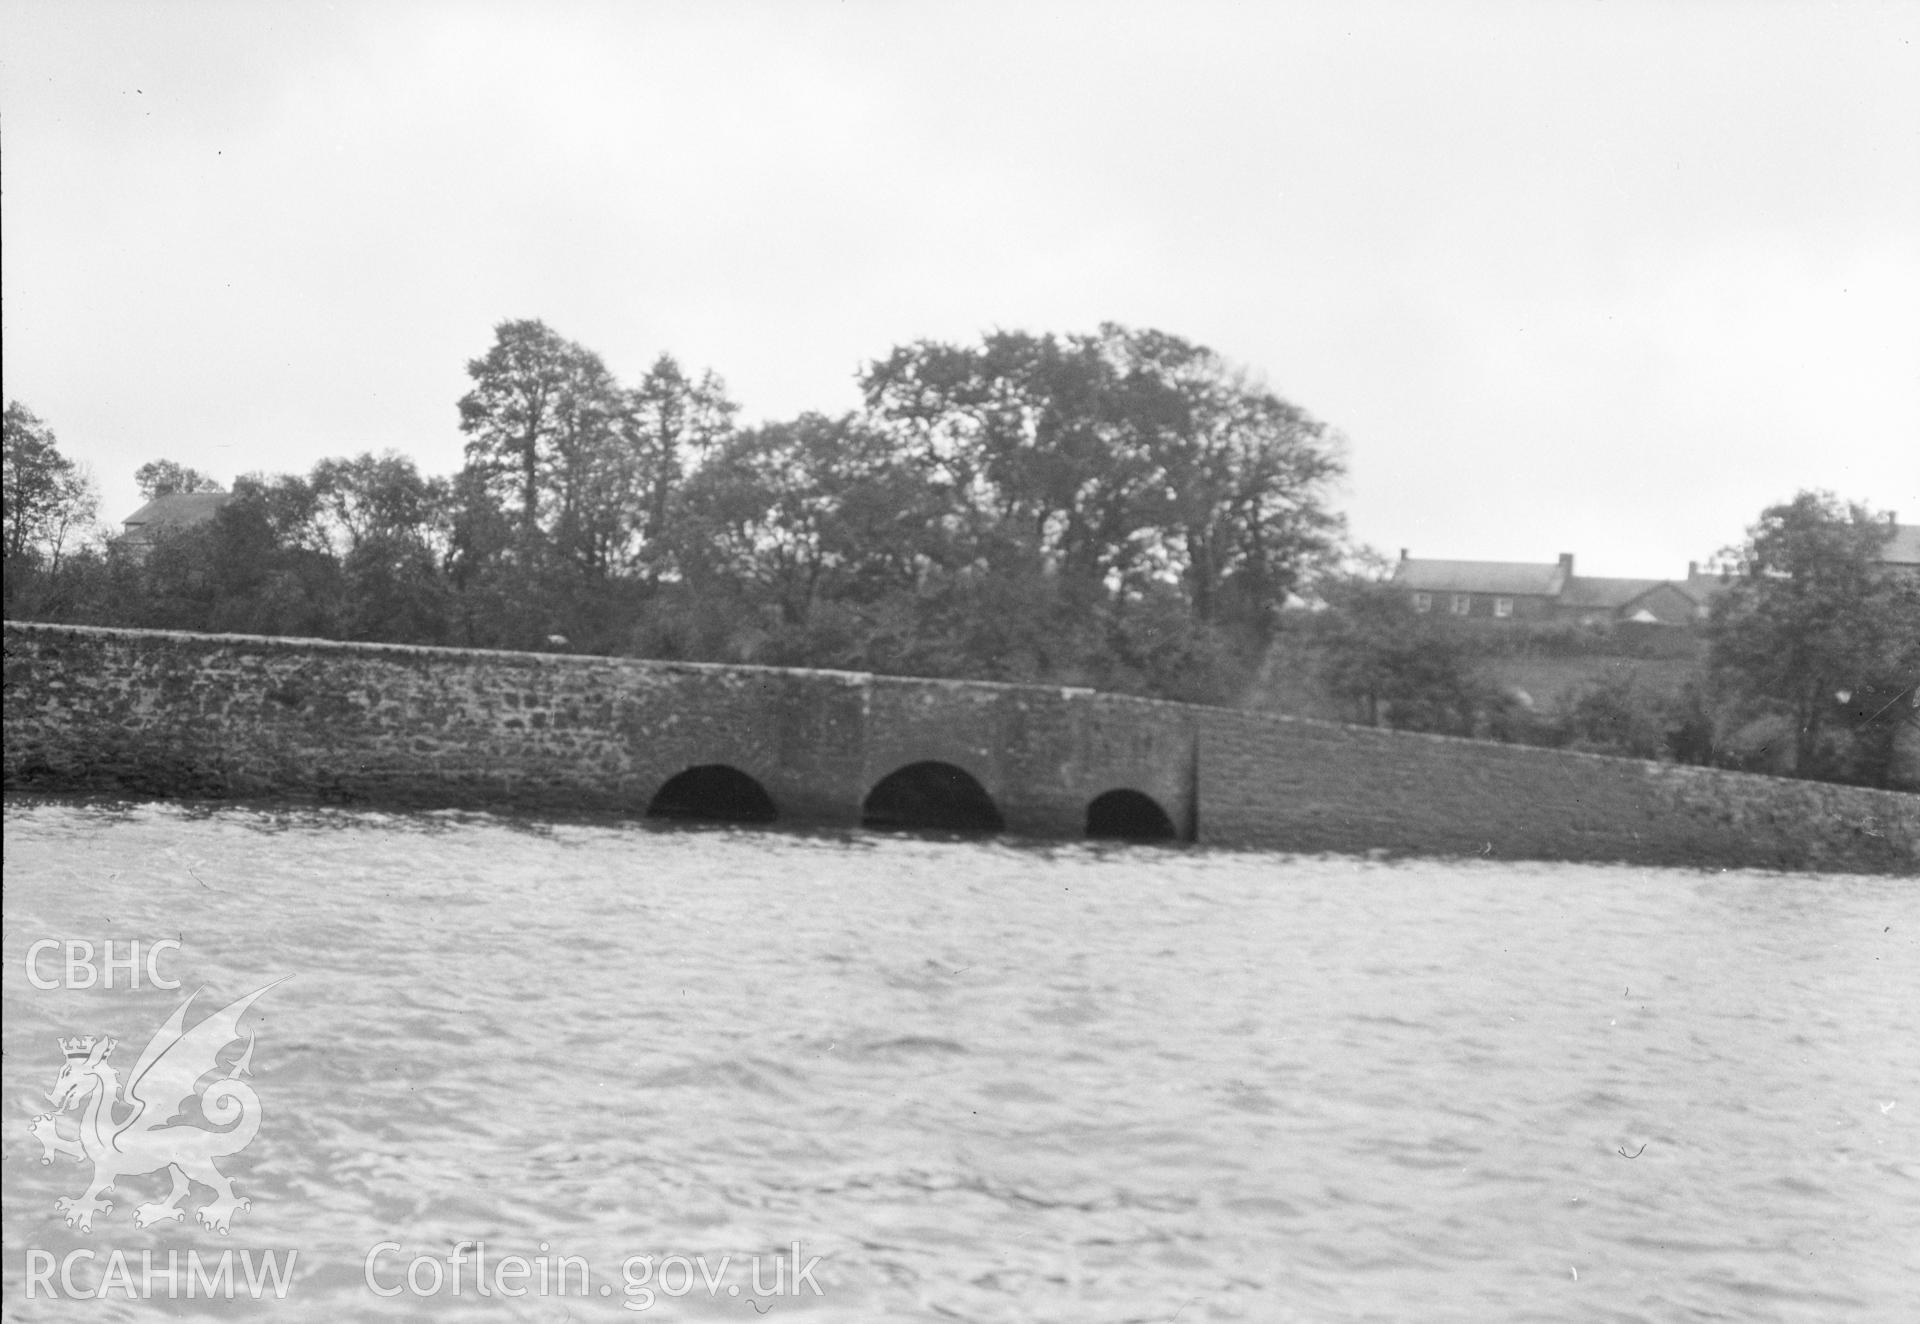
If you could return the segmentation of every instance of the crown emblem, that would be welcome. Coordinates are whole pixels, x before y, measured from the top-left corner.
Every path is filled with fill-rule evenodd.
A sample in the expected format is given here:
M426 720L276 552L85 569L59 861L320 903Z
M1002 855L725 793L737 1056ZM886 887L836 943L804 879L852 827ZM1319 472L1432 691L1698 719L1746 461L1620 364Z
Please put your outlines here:
M61 1038L59 1042L64 1055L70 1059L89 1057L98 1040L97 1036L88 1035L74 1038Z

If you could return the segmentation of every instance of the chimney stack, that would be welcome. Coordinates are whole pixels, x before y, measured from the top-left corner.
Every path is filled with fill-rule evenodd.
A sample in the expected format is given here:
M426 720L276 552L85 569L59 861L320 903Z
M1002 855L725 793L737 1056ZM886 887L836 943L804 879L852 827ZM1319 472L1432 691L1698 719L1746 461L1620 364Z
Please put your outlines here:
M1409 549L1403 546L1400 550L1400 560L1405 561L1409 559Z
M1698 565L1697 561L1689 560L1687 570L1687 578L1689 583L1698 577Z
M1559 553L1558 561L1559 565L1570 577L1573 573L1574 561L1574 553Z

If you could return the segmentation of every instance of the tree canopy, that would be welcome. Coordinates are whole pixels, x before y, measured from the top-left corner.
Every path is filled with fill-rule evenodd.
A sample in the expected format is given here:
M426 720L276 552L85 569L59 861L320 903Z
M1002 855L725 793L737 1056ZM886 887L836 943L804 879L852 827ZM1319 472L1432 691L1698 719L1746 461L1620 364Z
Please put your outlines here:
M724 382L661 353L634 388L621 387L597 355L535 320L502 321L489 352L468 364L473 387L458 404L468 463L444 491L447 576L464 630L526 647L554 637L684 656L841 665L1010 679L1063 679L1219 698L1253 664L1289 592L1333 556L1343 531L1326 498L1341 469L1338 442L1322 424L1206 349L1168 334L1109 325L1073 336L999 331L974 344L901 345L860 373L864 408L840 419L811 414L739 431Z
M1715 604L1709 627L1711 671L1717 681L1754 711L1788 718L1794 732L1796 768L1803 774L1878 781L1883 774L1896 722L1907 716L1900 703L1920 681L1920 581L1886 567L1880 553L1894 532L1890 517L1824 492L1802 492L1790 501L1765 509L1741 546L1729 550L1741 572Z
M899 348L861 375L869 417L919 464L940 501L948 564L998 573L1051 575L1070 605L1122 611L1134 600L1174 588L1199 627L1223 626L1264 636L1289 591L1330 559L1344 526L1326 501L1343 468L1336 439L1318 422L1209 350L1168 334L1105 324L1096 333L1065 336L996 332L974 347L925 342Z
M24 603L34 571L43 571L49 579L59 576L64 556L77 536L94 520L98 498L92 479L76 462L61 453L53 430L19 401L10 401L4 415L4 544L7 608L11 612Z
M1705 666L1690 656L1684 685L1608 665L1537 703L1502 659L1558 660L1589 647L1587 625L1489 630L1412 611L1406 594L1339 567L1356 563L1329 495L1342 470L1341 440L1323 424L1211 350L1163 332L1111 325L1073 335L1000 330L971 343L902 344L859 371L860 409L741 425L721 378L662 353L627 387L597 354L534 319L500 322L457 407L466 463L452 475L427 475L397 452L326 458L304 474L240 474L216 517L127 543L96 536L92 487L41 420L16 401L6 409L6 598L10 616L136 626L860 669L896 674L1067 684L1209 703L1272 701L1278 687L1314 714L1410 729L1910 786L1897 736L1920 681L1920 580L1881 560L1892 525L1881 513L1817 492L1768 508L1733 555L1740 569L1713 606ZM218 488L190 466L157 459L134 475L148 497Z
M223 490L217 480L193 468L169 459L160 459L145 463L135 470L134 479L143 496L149 500L173 494L187 493L216 492Z

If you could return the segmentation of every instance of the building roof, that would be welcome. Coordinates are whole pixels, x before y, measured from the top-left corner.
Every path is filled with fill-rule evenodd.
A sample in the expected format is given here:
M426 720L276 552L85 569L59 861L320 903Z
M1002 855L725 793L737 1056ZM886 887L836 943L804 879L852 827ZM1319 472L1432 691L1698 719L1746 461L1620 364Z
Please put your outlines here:
M1496 594L1506 596L1553 596L1560 593L1568 578L1568 569L1564 563L1529 563L1408 559L1398 561L1391 582L1395 587L1418 591Z
M1611 610L1623 607L1654 589L1671 583L1664 580L1580 576L1569 578L1559 598L1561 604L1568 607L1606 609Z
M1920 525L1903 525L1895 524L1893 538L1881 548L1880 560L1884 563L1889 563L1920 566Z
M1674 586L1696 602L1704 606L1732 586L1734 577L1716 572L1691 573L1687 579L1674 582Z
M190 527L211 519L234 497L228 492L202 492L198 493L172 493L152 499L122 521L126 537L142 540L149 539L162 528Z

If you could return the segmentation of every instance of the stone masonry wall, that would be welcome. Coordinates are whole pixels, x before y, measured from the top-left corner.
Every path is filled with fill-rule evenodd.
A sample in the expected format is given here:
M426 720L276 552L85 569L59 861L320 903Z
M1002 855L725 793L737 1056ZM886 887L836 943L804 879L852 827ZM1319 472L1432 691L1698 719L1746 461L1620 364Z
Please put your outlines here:
M1088 803L1107 790L1134 789L1154 798L1178 829L1192 820L1192 711L1183 706L1107 695L1088 690L873 677L868 722L868 766L876 778L915 761L936 760L960 766L975 777L999 807L1011 832L1045 836L1079 836L1084 832Z
M756 778L794 819L857 824L864 787L865 677L844 673L640 663L615 659L347 644L307 640L7 625L5 785L222 797L293 795L334 801L424 805L500 805L640 813L666 779L694 764L729 763Z
M666 779L695 764L728 763L761 782L788 821L857 825L865 795L885 775L914 761L943 760L973 773L1017 833L1071 837L1083 832L1087 803L1105 791L1129 787L1153 797L1182 832L1207 844L1264 848L1858 870L1920 874L1920 796L1387 731L1062 689L875 677L862 674L8 623L6 627L5 787L223 798L289 796L342 802L642 812Z
M1299 851L1385 850L1403 853L1614 861L1647 864L1860 870L1920 874L1920 796L1684 766L1291 719L1280 715L1200 710L1200 840Z

